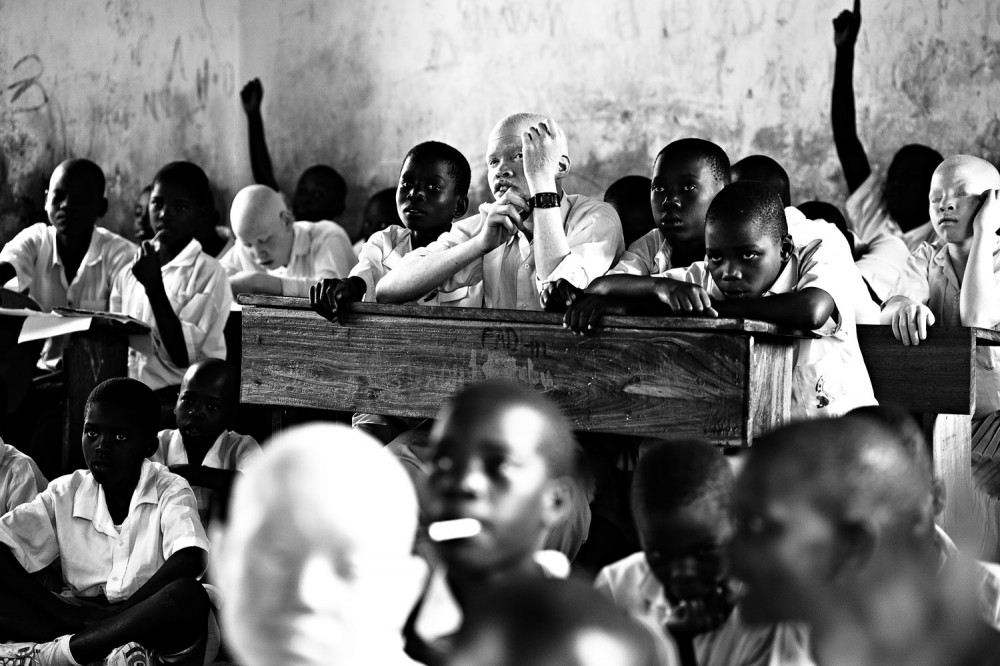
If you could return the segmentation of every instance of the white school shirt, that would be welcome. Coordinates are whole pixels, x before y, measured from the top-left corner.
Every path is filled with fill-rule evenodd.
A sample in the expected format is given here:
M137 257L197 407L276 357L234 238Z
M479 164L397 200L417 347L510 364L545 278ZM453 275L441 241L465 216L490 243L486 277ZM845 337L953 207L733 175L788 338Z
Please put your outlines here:
M855 240L855 246L862 255L855 263L864 278L883 302L888 294L898 281L903 271L910 253L905 243L902 239L887 232L878 233L869 243L864 243L859 240Z
M0 517L0 542L8 546L19 562L28 572L33 573L60 559L64 588L63 595L75 597L94 597L103 595L112 603L128 600L173 554L185 548L196 547L208 551L208 541L199 519L194 496L187 482L161 465L145 460L129 508L129 513L118 531L108 510L103 489L88 470L79 470L56 479L33 500Z
M834 225L822 220L808 220L801 211L794 207L785 207L785 213L788 229L796 246L805 245L815 240L820 240L821 244L816 250L815 259L829 265L832 273L841 276L847 286L846 293L850 294L856 324L867 324L878 325L880 321L880 305L873 300L870 295L859 268L855 263L846 238Z
M563 194L560 208L570 252L549 275L543 276L536 273L533 244L520 232L482 258L473 261L439 286L438 292L453 292L482 283L484 308L542 310L539 295L546 285L562 278L580 289L585 289L592 280L604 274L614 264L624 248L621 223L617 213L611 205L581 195ZM411 257L422 257L446 250L475 238L485 221L490 204L481 204L478 214L454 223L452 228L426 247L413 250L399 265L404 268Z
M813 332L821 337L814 339L800 339L796 346L793 372L791 418L801 419L840 416L858 407L877 404L866 367L858 344L851 287L843 279L841 266L828 262L818 250L823 242L814 240L803 246L797 246L765 297L815 287L827 292L835 302L836 310L833 316ZM667 277L700 285L716 300L725 300L725 296L716 285L704 261L667 272Z
M885 179L873 168L867 179L848 198L845 205L848 221L857 238L864 244L869 244L879 235L884 233L901 238L910 252L915 251L924 241L939 246L938 236L929 221L909 231L904 233L889 212L884 196Z
M903 296L928 307L935 316L935 327L962 326L960 304L961 283L948 254L947 245L939 248L925 243L909 256L906 266L899 280L887 297ZM977 369L976 376L976 397L974 418L981 418L1000 409L1000 348L993 346L976 346L975 356ZM994 278L1000 283L1000 241L993 251Z
M126 239L102 227L95 227L89 245L72 283L67 283L64 265L57 251L55 227L41 221L21 231L0 250L0 262L10 263L16 271L16 291L28 290L28 294L47 312L56 307L69 307L107 312L113 282L122 268L134 258L136 246ZM46 342L41 358L45 368L54 369L68 338L61 335Z
M253 437L226 430L219 435L204 457L201 466L216 469L242 471L245 467L261 450L260 445ZM148 459L166 466L188 464L189 460L180 431L176 429L163 429L158 434L159 445L157 451ZM211 489L197 486L191 486L197 501L198 508L203 524L207 524L213 498Z
M751 626L742 621L738 605L724 623L714 630L695 636L693 643L698 666L812 666L813 662L809 653L808 632L804 626L788 623ZM664 626L674 612L660 583L652 573L644 553L640 551L603 568L595 580L594 587L612 601L616 606L632 616L660 629L659 636L664 637Z
M0 439L0 516L21 504L32 501L41 491L45 489L48 483L35 462L32 458Z
M226 345L223 332L232 303L232 292L220 263L202 251L200 243L192 239L180 253L161 268L163 284L172 308L180 320L190 364L205 358L226 358ZM148 355L134 348L129 350L128 366L130 377L140 380L154 390L180 384L187 368L174 365L160 339L154 315L143 285L133 276L131 264L121 271L113 287L110 302L110 311L127 314L148 324L152 328L151 337L154 354Z
M366 302L375 302L375 288L378 282L401 261L404 256L412 251L412 239L410 230L400 225L393 225L374 233L361 247L358 262L350 272L350 277L358 277L365 281L366 291L362 300ZM423 298L415 300L412 304L432 306L471 307L482 307L482 284L458 288L450 292L436 291Z
M664 273L672 267L671 260L672 249L669 243L658 228L654 228L631 244L608 274L627 274L645 276L662 277Z
M299 221L293 223L293 245L288 265L267 270L254 260L247 246L238 241L220 260L228 276L244 271L261 272L278 278L281 282L283 296L308 297L310 287L324 278L345 278L357 261L350 240L345 230L337 223L330 221L309 222Z

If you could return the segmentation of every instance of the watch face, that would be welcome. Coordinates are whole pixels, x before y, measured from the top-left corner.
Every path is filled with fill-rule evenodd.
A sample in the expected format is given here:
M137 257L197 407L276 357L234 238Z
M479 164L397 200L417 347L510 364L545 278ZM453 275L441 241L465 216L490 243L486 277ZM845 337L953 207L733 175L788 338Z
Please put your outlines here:
M560 203L559 196L557 193L551 193L548 192L544 193L538 193L532 198L533 200L534 207L539 208L553 208L558 207Z

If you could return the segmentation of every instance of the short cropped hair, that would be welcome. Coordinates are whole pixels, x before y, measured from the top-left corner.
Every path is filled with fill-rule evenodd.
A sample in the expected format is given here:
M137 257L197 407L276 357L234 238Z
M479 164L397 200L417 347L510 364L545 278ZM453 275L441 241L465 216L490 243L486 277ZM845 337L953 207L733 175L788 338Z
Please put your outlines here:
M674 156L697 157L705 160L709 165L711 173L717 182L725 185L731 183L731 167L729 157L721 147L711 141L690 137L677 140L672 142L660 150L656 157L658 159Z
M706 224L717 224L725 226L740 226L749 224L760 230L762 234L773 238L780 243L788 233L787 222L782 203L777 193L771 188L758 181L739 181L726 186L715 196L708 209L706 216Z
M755 440L742 475L760 474L762 469L781 472L779 479L789 479L807 489L813 506L835 519L845 519L864 514L883 527L909 531L919 526L927 529L930 518L931 479L906 449L898 434L876 419L852 414L835 419L822 419L792 423Z
M875 406L867 406L855 408L848 415L866 418L870 418L880 423L897 435L898 441L910 455L929 475L933 476L933 464L927 442L919 425L907 411L896 405L888 404L882 404Z
M488 381L470 385L454 396L449 403L450 415L479 414L486 410L494 410L515 405L527 407L542 416L548 424L549 434L540 438L539 452L544 460L552 478L569 477L578 480L582 477L582 455L569 422L554 401L529 387L511 382Z
M638 200L648 207L649 194L651 183L650 178L639 175L629 175L618 179L607 188L603 198L604 202L614 205Z
M160 409L158 400L153 390L143 383L135 379L124 377L117 377L106 380L94 388L87 399L85 410L88 411L94 403L114 404L120 406L135 417L140 430L144 436L156 437L159 430Z
M752 180L762 182L775 189L781 199L783 206L791 206L790 184L789 177L785 169L774 159L765 155L758 154L745 157L732 165L733 180Z
M335 217L341 214L344 210L347 191L347 183L341 174L331 166L323 164L317 164L309 167L302 173L299 180L309 175L317 175L326 181L326 185L329 189L336 204L334 208L330 212L331 217Z
M732 468L718 449L704 440L691 439L672 441L659 441L641 451L634 475L631 492L631 501L633 512L637 517L673 512L703 500L711 501L723 509L728 508L733 490L734 478Z
M167 164L158 171L151 182L153 186L159 183L168 183L180 185L186 187L196 202L200 205L208 207L214 210L214 198L212 194L209 179L203 170L196 164L185 161L176 161Z
M431 160L444 163L448 173L455 182L455 191L458 196L467 196L471 182L471 167L466 157L457 149L445 143L437 141L428 141L418 144L410 149L404 158L404 164L407 159L412 158L416 160Z
M63 163L65 173L76 173L92 179L95 189L99 189L101 196L103 196L106 188L106 177L101 167L91 160L80 158L67 160Z

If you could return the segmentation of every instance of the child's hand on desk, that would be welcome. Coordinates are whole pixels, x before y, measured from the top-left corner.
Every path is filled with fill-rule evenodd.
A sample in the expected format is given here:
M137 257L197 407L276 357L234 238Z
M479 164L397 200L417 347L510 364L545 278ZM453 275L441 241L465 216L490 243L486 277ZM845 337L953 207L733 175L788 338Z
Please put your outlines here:
M919 342L927 338L927 328L935 323L935 316L927 306L910 300L905 300L893 314L891 323L894 336L906 346L919 344Z
M592 334L604 314L626 314L625 305L616 299L610 297L584 293L572 303L566 311L563 320L563 326L572 330L577 334Z
M143 241L137 254L135 260L131 269L134 276L147 290L151 287L159 286L162 287L162 282L161 263L159 255L152 241Z
M994 236L1000 231L1000 190L992 189L984 192L981 196L982 203L973 221L973 230L975 234L986 234L988 239Z
M662 302L668 305L675 315L689 315L711 317L719 317L718 312L714 309L708 292L699 285L666 278L661 280L657 280L654 292L657 298Z
M584 292L564 279L559 279L546 285L540 293L540 302L544 310L548 312L564 312L578 299L583 296Z
M346 303L359 301L363 295L358 293L355 285L351 280L326 278L310 288L310 304L313 310L334 323L343 323L344 310L341 306Z
M263 88L259 78L255 78L246 83L240 92L240 97L245 112L248 116L260 113L263 94Z

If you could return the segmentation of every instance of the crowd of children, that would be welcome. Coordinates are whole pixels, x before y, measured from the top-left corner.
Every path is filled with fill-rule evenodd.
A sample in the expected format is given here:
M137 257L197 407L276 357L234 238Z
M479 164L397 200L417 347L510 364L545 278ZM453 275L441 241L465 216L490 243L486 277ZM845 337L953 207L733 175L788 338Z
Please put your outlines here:
M7 376L0 386L0 520L0 665L209 664L221 654L242 664L542 664L681 665L1000 664L1000 511L1000 350L978 346L970 467L991 522L982 551L963 554L935 521L946 501L921 430L906 413L877 403L858 339L858 324L884 324L902 345L920 345L940 326L1000 327L1000 170L977 155L942 156L926 145L903 146L883 175L870 163L856 131L852 76L862 10L857 2L834 20L835 67L831 111L834 145L850 195L845 202L793 202L793 179L772 156L750 155L734 162L721 146L703 137L678 137L655 155L648 174L620 177L600 201L563 189L572 167L568 138L556 119L531 113L506 115L485 137L485 163L491 201L470 212L471 163L459 150L439 141L422 141L403 156L396 186L373 194L355 239L339 223L347 190L343 176L327 164L309 166L286 199L273 174L261 111L263 85L255 78L241 90L254 181L238 192L221 227L209 176L191 161L168 162L139 194L130 241L96 224L108 210L104 171L90 159L70 158L54 168L44 202L48 220L25 228L0 249L0 282L41 310L63 307L127 314L150 327L129 349L128 376L99 383L86 402L81 444L86 469L60 469L52 463L52 410L66 409L61 337L47 340L23 400L7 405ZM557 312L571 333L600 336L604 314L755 319L798 331L791 382L791 423L757 439L750 451L730 456L703 440L629 441L630 456L613 456L573 429L554 399L526 386L500 382L471 383L452 396L435 419L422 422L383 414L354 414L350 423L294 427L260 446L237 419L240 377L223 335L237 293L303 297L333 326L345 326L354 302ZM622 500L597 506L595 487Z

